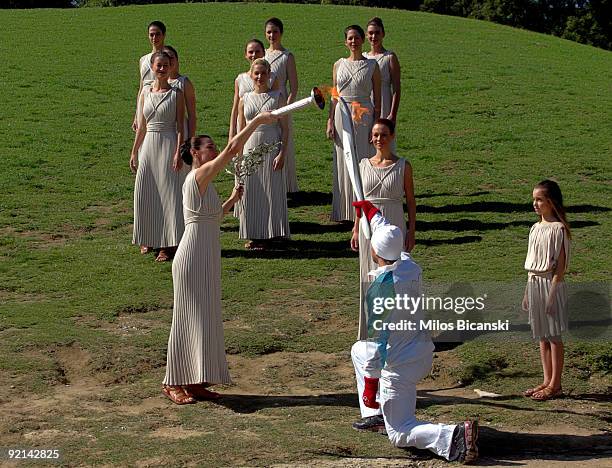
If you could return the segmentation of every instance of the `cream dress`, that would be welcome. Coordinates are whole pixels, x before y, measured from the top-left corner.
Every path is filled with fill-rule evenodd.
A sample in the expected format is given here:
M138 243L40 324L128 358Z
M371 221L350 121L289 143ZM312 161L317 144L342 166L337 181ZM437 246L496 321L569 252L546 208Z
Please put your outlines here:
M569 264L570 254L570 246L569 239L562 222L540 222L533 225L530 231L527 256L525 262L525 268L528 272L527 294L529 306L529 320L534 338L544 338L555 337L568 330L569 317L568 316L567 289L564 281L557 284L555 299L556 305L554 314L548 315L545 310L546 303L552 283L553 276L561 250L563 247L566 260L566 269Z
M275 80L279 79L279 90L281 94L281 106L286 104L288 96L288 91L287 87L288 77L287 66L289 57L292 53L288 50L280 51L271 51L266 50L265 59L270 63L271 69L271 73L269 85L272 89ZM287 118L288 124L288 131L287 146L285 149L285 171L287 192L295 192L299 191L297 178L295 152L293 134L292 114L288 114Z
M254 174L245 179L243 199L238 203L240 220L239 235L240 239L268 239L278 237L289 237L289 229L284 168L277 171L272 170L273 160L278 154L278 150L268 155L262 164ZM278 91L270 91L265 93L246 92L242 97L244 115L247 123L256 117L261 111L270 111L278 108L282 99ZM243 154L247 154L249 150L264 142L271 144L282 140L282 131L279 123L259 125L244 145Z
M403 208L403 202L405 193L404 186L404 174L406 161L401 158L388 167L376 167L372 165L369 159L362 159L359 166L365 198L381 211L382 215L392 224L400 228L406 238L406 220ZM368 272L375 270L379 266L372 261L370 241L360 229L359 236L360 293L360 308L358 340L367 340L368 313L366 301L366 294L371 278L368 278Z
M363 107L370 111L362 115L361 123L354 123L355 134L356 158L359 160L373 156L376 152L370 142L370 135L373 119L373 106L371 101L372 87L372 78L376 65L376 61L369 59L354 61L343 58L335 62L336 76L336 87L339 94L351 107L351 102L357 102ZM342 140L342 123L340 109L341 104L337 103L334 116L335 134L333 157L333 192L331 221L353 221L355 217L355 210L351 203L355 200L352 187L344 160Z
M177 97L174 87L163 93L152 92L150 86L145 86L142 91L141 98L144 102L143 110L147 131L138 154L138 167L136 176L134 196L134 222L133 243L154 248L164 248L178 245L184 230L181 189L187 172L185 167L176 173L172 167L177 144L176 113Z
M195 177L195 171L191 171L187 177L183 189L183 206L185 225L185 232L177 250L172 266L172 273L174 289L173 319L168 344L166 375L164 381L165 385L181 385L196 384L205 382L213 384L227 384L231 383L225 352L221 310L221 264L219 223L223 213L222 205L213 184L209 184L204 194L200 195Z

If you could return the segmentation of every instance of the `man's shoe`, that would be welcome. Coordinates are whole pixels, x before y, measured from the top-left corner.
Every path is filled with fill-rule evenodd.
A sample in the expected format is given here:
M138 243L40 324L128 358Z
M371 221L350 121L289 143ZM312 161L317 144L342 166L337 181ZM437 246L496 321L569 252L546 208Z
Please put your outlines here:
M459 461L460 463L467 464L474 462L478 458L479 454L477 442L478 440L478 422L477 418L472 420L468 420L458 425L455 429L452 440L449 461Z
M386 433L384 419L382 415L373 415L375 416L366 417L359 420L353 423L352 426L355 430L377 432L382 433Z

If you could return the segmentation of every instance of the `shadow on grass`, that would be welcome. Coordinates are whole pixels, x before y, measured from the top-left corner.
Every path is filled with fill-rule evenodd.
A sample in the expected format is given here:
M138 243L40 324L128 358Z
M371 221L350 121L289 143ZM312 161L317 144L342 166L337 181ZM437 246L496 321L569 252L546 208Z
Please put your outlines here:
M337 407L342 406L358 408L359 405L356 393L342 393L338 394L333 394L298 396L293 395L285 396L240 395L236 394L223 394L223 398L216 402L216 403L229 409L237 413L246 414L253 413L266 408L279 408L309 406L332 406Z
M346 240L336 241L325 241L291 240L286 242L273 244L266 250L262 251L252 251L244 249L222 249L222 257L227 258L235 258L240 257L244 258L285 259L344 258L357 257L357 253L350 250L348 237ZM440 239L423 239L418 241L418 245L428 246L432 246L448 244L464 244L482 241L482 236L463 236L454 238Z
M294 193L288 193L288 208L294 208L304 206L320 206L331 205L332 201L332 193L316 191L302 191Z
M466 405L483 406L518 411L562 414L586 416L592 417L606 423L612 423L612 414L608 413L599 413L577 412L559 408L548 408L543 405L536 408L527 407L506 403L506 401L527 401L526 397L519 395L504 395L501 397L493 399L479 398L471 399L458 396L440 395L435 394L439 390L418 390L417 408L423 409L431 406L442 405L446 405L450 406L457 405ZM607 396L609 402L609 394L604 393L602 396Z
M531 459L569 461L576 462L609 458L612 447L612 436L605 434L600 434L585 436L569 434L546 434L507 432L488 427L480 426L478 444L480 457L475 464L482 466L521 466L525 464L519 461ZM382 457L378 456L368 457L362 457L348 453L345 448L329 448L325 450L310 452L315 455L341 458L357 458L365 460L378 458L397 459L397 456ZM427 460L441 458L428 451L406 447L407 461ZM381 437L374 433L371 437Z
M503 202L482 201L462 204L452 204L436 207L425 205L418 205L417 209L419 213L449 213L472 212L492 212L503 213L520 212L518 213L532 212L533 208L531 203L519 203ZM566 207L566 211L570 213L582 213L605 212L612 211L612 209L605 207L587 204L581 205L574 205Z

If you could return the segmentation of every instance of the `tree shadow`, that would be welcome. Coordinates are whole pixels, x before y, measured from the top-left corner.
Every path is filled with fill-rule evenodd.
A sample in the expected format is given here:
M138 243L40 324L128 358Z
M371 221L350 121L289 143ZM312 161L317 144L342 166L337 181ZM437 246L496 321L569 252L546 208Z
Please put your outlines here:
M453 245L464 244L476 242L480 242L483 236L473 235L471 236L464 236L452 238L442 239L418 239L416 243L420 246L435 246L448 244Z

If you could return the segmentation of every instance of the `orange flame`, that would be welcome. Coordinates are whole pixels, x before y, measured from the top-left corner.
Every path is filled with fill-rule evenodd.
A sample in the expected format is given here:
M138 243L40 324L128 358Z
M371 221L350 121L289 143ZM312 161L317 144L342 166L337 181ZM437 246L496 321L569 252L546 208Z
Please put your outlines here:
M327 100L331 95L331 98L337 100L339 96L338 92L336 88L326 85L322 85L318 87L321 91L323 95L325 100Z
M369 114L370 112L371 111L367 108L363 106L358 102L354 100L351 104L353 117L353 121L358 124L360 124L362 120L364 114Z

